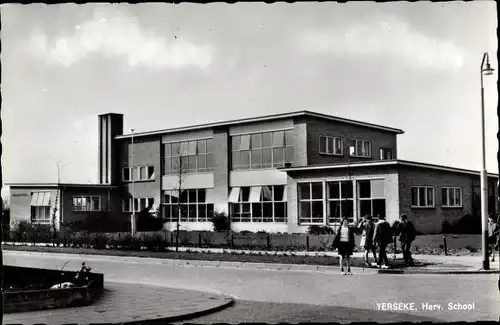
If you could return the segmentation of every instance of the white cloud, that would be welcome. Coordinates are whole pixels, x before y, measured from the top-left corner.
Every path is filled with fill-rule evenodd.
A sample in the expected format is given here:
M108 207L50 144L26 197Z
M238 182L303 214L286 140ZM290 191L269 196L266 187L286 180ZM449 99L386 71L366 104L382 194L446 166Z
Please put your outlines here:
M377 15L367 22L351 26L343 30L336 29L328 30L307 30L299 37L299 46L301 50L312 54L323 53L331 53L351 55L363 55L388 56L405 61L406 64L420 67L455 70L463 66L464 55L459 48L450 42L426 35L416 30L412 30L407 23L391 16Z
M102 54L106 57L125 57L130 66L144 66L152 68L181 69L189 66L204 69L208 67L212 62L214 54L214 48L210 45L197 45L181 38L169 40L142 28L134 17L116 12L106 15L101 12L96 11L92 19L76 25L69 35L60 36L50 41L46 34L39 30L34 31L29 42L29 50L36 56L46 60L50 63L70 66L95 54Z

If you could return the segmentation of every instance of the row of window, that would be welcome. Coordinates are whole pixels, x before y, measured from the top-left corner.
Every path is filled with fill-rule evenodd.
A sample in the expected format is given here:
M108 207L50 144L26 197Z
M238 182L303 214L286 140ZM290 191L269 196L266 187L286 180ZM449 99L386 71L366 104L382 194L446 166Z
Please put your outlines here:
M101 197L99 196L73 196L73 204L72 202L73 211L100 211L101 209Z
M262 169L264 168L283 167L288 163L292 163L294 159L294 153L293 130L266 132L233 136L231 138L231 169L235 170Z
M154 180L155 178L154 166L149 165L151 166L142 166L128 167L124 167L122 170L122 179L124 182L139 181L143 181Z
M122 211L125 212L132 212L134 209L136 213L147 209L151 209L153 206L154 202L154 198L134 198L134 201L132 201L132 198L127 198L122 200Z
M253 187L232 187L229 198L229 207L232 220L236 222L275 222L279 223L287 222L286 186L257 186Z
M435 190L434 186L411 186L411 207L427 208L431 208L435 207ZM458 208L462 207L462 187L441 187L441 207L453 207Z
M329 136L319 136L319 150L320 154L326 155L330 155L343 156L344 154L343 150L344 146L343 142L343 138L339 137ZM362 140L352 139L349 143L349 155L353 157L372 158L371 142L368 140ZM388 160L392 159L392 148L380 148L380 160Z
M323 189L323 182L298 183L299 224L322 224L326 222L331 224L339 222L343 215L351 221L354 221L354 205L356 202L354 199L354 181L333 181L326 182L325 195ZM385 216L385 193L384 180L363 180L357 182L357 191L358 215L362 216L366 215L379 216Z
M202 139L200 140L186 141L180 142L168 143L164 144L164 148L162 157L163 163L163 175L183 173L208 172L213 170L214 162L214 156L213 139Z

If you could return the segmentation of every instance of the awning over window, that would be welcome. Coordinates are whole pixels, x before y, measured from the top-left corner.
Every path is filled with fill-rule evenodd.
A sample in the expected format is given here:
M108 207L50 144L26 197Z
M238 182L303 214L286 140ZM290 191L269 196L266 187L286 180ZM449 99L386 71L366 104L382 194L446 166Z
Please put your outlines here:
M34 192L32 195L32 197L30 205L33 206L50 206L50 192Z
M260 198L262 189L262 186L257 186L255 187L251 187L250 197L249 198L249 202L260 202Z
M229 196L229 203L237 203L239 199L240 193L241 188L239 187L233 187Z

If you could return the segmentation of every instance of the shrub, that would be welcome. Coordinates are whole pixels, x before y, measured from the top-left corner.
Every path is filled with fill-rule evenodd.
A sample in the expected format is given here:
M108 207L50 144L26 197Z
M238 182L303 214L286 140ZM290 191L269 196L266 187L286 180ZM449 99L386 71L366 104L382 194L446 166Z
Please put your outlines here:
M168 246L166 241L162 235L157 233L153 233L155 234L147 234L143 235L142 240L144 246L146 246L147 250L152 251L165 251Z
M217 232L219 232L228 231L230 226L229 222L229 218L223 213L221 213L215 212L213 217L212 218L213 230Z
M458 220L452 227L452 232L458 234L481 234L481 220L479 217L475 217L470 214L471 213L466 213L463 217Z
M125 236L119 238L119 246L123 247L122 248L122 249L135 250L141 250L142 246L142 243L140 239L130 234L126 234Z
M452 225L450 221L448 220L444 220L442 223L442 232L443 234L447 234L452 233Z
M105 249L107 248L108 240L108 236L104 235L106 234L99 233L95 233L90 235L90 244L93 248L98 249Z
M466 245L465 248L466 249L472 253L476 253L478 250L477 248L470 245Z
M334 232L334 231L331 227L327 226L324 226L312 225L308 227L307 233L313 235L318 235L333 234Z
M248 230L244 230L239 232L241 233L239 234L253 234L253 232Z

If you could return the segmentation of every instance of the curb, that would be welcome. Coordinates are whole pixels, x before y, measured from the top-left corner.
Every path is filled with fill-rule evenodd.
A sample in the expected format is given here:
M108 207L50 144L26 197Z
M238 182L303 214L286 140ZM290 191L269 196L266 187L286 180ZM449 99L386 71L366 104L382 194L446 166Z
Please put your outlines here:
M229 297L225 297L226 302L218 306L201 311L192 312L181 315L168 317L160 318L149 320L143 320L130 322L120 323L114 323L117 324L128 325L151 324L162 324L187 320L194 318L199 317L217 312L227 308L235 304L235 300Z
M402 270L378 270L377 274L427 274L446 275L450 275L455 274L459 275L472 274L498 274L500 270L412 270L408 271Z

